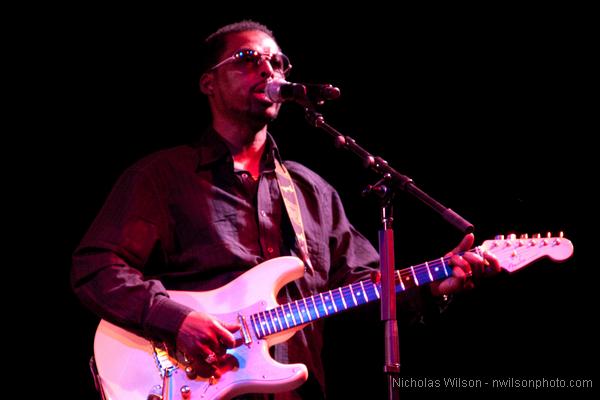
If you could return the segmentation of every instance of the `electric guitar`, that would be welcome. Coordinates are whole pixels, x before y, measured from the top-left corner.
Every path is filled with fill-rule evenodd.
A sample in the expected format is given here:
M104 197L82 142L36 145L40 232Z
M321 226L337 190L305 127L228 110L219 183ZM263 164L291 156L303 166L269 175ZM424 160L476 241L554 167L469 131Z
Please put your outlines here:
M304 266L301 260L295 257L279 257L265 262L253 268L221 288L205 292L168 291L172 299L200 311L208 312L225 322L238 322L242 327L236 334L238 346L228 351L232 366L218 378L189 377L185 370L185 365L168 353L162 345L151 342L102 319L95 334L94 353L97 367L99 388L106 400L188 399L193 400L227 399L245 393L273 393L291 390L301 385L307 378L307 367L302 364L281 364L271 358L268 347L287 340L307 323L380 299L381 285L368 280L361 281L284 304L277 304L276 295L285 284L303 276ZM487 251L495 255L503 269L513 272L543 257L549 257L555 261L562 261L570 257L573 251L573 244L561 235L557 237L516 238L514 234L506 238L485 241L482 245L470 251L478 252ZM449 259L444 257L394 272L397 292L446 278L452 274Z

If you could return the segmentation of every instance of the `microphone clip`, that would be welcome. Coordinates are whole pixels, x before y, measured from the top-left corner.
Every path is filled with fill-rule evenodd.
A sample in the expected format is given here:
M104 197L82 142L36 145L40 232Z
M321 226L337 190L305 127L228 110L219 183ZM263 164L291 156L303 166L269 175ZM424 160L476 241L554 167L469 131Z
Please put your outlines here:
M284 102L293 101L305 107L311 107L315 105L321 105L327 100L332 100L340 97L340 89L329 84L304 84L288 82L283 80L275 80L268 83L265 90L269 98L275 102Z

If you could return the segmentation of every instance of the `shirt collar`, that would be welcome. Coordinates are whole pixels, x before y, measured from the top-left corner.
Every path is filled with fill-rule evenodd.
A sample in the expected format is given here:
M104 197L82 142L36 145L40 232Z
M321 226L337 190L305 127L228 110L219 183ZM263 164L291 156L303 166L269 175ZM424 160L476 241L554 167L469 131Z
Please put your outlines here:
M210 126L193 146L197 149L198 158L197 171L215 162L228 162L233 163L231 154L227 146L219 134ZM267 132L265 152L261 161L261 172L271 172L275 170L274 160L276 159L282 163L278 148L271 134Z

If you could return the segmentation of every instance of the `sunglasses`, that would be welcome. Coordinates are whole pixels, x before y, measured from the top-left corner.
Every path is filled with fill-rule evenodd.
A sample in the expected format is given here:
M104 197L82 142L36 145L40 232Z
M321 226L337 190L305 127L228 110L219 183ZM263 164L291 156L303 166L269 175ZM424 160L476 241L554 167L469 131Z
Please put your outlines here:
M263 60L267 60L270 64L272 69L276 72L285 76L291 71L292 66L287 56L282 53L268 54L264 54L252 49L241 49L236 51L233 55L223 60L212 67L208 70L213 70L226 64L233 62L253 69L256 68L262 64Z

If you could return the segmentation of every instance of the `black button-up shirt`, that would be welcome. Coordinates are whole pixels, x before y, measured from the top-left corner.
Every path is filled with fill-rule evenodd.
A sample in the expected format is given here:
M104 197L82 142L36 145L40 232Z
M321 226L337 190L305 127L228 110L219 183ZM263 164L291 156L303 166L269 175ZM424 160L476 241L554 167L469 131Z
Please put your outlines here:
M232 155L216 132L209 130L198 143L165 150L150 155L126 170L117 182L97 217L74 253L72 275L72 284L79 298L102 318L135 332L149 339L173 342L180 324L191 310L169 299L166 289L179 290L207 290L220 287L261 262L279 256L297 254L294 234L281 198L274 168L274 158L280 155L270 134L262 162L260 176L256 181L245 171L234 171ZM282 301L308 296L364 278L377 266L378 256L374 248L348 221L337 193L327 182L306 167L294 162L285 162L296 188L314 272L287 285L280 295ZM287 342L288 362L304 362L323 386L323 373L320 358L322 343L322 324L314 323L304 329Z

